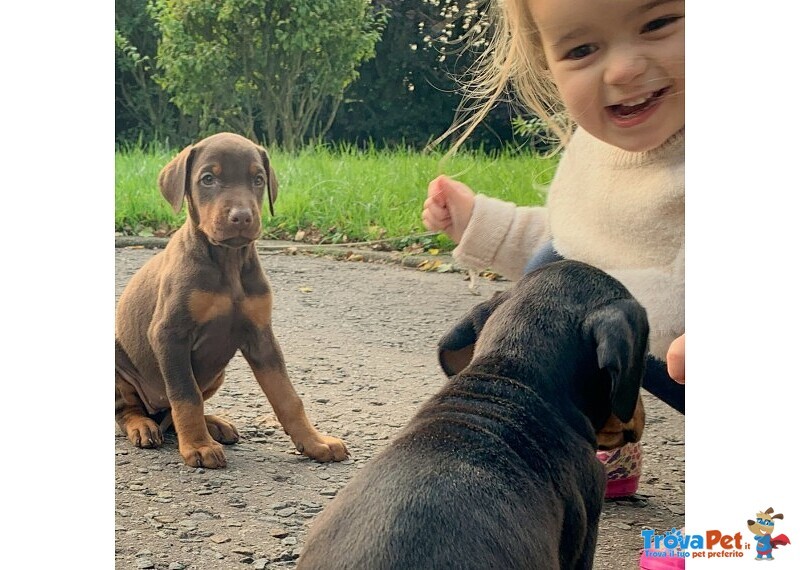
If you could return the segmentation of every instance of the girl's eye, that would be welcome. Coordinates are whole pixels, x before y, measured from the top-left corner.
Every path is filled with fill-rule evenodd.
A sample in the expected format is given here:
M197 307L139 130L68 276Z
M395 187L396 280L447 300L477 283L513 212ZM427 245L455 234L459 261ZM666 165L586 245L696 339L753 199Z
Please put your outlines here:
M207 173L202 176L200 180L202 184L206 186L210 186L213 185L214 181L214 176L211 174Z
M568 51L564 59L575 60L579 60L587 57L597 51L597 47L593 45L589 44L584 44Z
M255 186L259 187L264 185L265 184L265 180L263 176L259 174L255 176L254 181L253 181Z
M651 21L644 25L642 29L642 33L647 33L655 31L665 27L681 19L681 16L665 16L667 17L658 18Z

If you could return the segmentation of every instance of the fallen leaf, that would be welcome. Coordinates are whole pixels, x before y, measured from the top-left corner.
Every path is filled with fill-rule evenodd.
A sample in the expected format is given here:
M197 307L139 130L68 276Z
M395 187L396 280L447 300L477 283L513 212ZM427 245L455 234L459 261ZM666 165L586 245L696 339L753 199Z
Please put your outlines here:
M302 286L298 288L299 291L305 293L309 293L313 291L313 288L311 287L306 286Z
M431 271L437 269L441 264L441 260L427 260L422 262L418 265L418 269L422 271Z

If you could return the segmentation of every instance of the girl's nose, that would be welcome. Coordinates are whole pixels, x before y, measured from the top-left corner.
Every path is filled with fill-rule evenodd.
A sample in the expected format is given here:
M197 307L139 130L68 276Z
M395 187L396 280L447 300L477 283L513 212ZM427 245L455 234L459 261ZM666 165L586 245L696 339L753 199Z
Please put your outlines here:
M622 48L610 53L608 56L603 78L604 82L609 85L624 85L632 82L645 72L647 68L647 58L642 54L628 48Z

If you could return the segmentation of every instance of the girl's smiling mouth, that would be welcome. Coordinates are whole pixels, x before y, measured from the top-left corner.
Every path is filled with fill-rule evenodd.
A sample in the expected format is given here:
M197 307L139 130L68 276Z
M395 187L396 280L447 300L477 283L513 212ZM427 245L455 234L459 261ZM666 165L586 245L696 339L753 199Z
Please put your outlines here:
M629 127L637 125L645 121L658 106L665 94L669 91L669 86L651 93L647 96L643 96L624 103L607 106L606 109L612 121L619 126L624 127Z

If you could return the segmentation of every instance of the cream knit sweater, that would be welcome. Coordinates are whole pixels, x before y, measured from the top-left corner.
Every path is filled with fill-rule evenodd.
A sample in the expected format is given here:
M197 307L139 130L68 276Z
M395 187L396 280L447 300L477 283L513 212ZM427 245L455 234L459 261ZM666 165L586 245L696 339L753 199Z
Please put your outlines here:
M621 281L647 310L650 327L650 353L663 360L671 341L684 333L684 134L682 130L656 149L641 153L627 152L600 141L579 128L569 142L549 190L546 207L523 207L477 194L471 219L453 256L459 263L477 269L490 268L511 279L519 279L533 252L551 238L557 252L566 258L579 260L603 269Z

